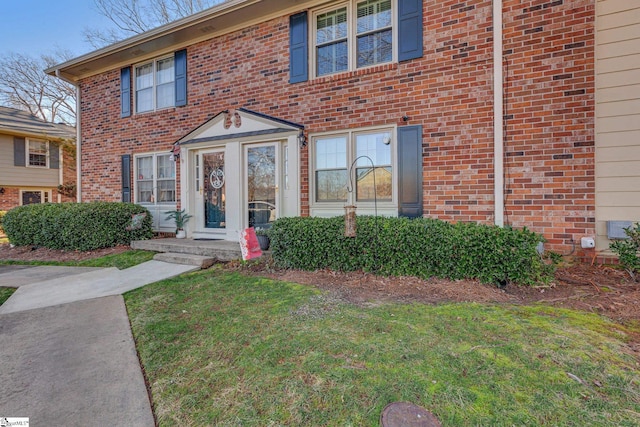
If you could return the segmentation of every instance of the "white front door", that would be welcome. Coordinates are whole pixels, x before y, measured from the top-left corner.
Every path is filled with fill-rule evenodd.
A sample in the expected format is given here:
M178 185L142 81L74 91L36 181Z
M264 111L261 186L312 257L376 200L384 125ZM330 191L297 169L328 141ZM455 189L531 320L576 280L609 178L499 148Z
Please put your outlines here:
M197 153L195 158L196 166L196 213L195 218L197 222L196 232L214 234L225 234L227 209L226 202L226 187L225 149L217 149L215 150L201 151Z

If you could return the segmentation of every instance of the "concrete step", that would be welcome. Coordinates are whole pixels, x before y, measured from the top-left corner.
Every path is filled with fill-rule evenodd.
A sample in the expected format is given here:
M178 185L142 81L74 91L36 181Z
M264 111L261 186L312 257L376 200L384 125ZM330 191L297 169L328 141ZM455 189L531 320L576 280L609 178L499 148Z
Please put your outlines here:
M131 247L134 249L148 250L158 252L165 252L189 254L211 257L223 262L241 259L242 257L239 243L235 242L220 240L200 240L186 239L166 238L164 239L155 239L136 241L131 241Z
M190 265L198 267L204 269L211 267L215 262L215 258L199 255L189 254L170 252L164 253L159 253L154 256L154 260L161 261L169 263L177 264Z

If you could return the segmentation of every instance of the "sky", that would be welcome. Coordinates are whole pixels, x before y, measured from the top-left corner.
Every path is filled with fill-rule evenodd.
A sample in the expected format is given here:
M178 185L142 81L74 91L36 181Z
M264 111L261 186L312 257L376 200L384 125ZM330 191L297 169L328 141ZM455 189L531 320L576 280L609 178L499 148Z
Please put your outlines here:
M105 28L109 26L107 19L96 13L92 0L0 0L2 11L0 18L0 57L12 53L19 53L37 57L44 53L52 53L59 49L70 50L74 57L94 50L91 45L83 40L83 29L88 26L92 27Z

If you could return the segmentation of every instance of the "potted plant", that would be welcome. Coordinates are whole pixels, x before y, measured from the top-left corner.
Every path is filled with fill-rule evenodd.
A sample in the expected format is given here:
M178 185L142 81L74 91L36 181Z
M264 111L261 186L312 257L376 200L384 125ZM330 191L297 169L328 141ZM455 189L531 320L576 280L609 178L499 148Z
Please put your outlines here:
M169 211L165 219L168 220L172 219L175 221L176 229L176 238L186 238L186 233L184 227L188 221L192 216L186 213L185 212L185 208L181 210Z
M263 228L256 228L255 231L261 250L265 251L269 249L270 245L269 229Z

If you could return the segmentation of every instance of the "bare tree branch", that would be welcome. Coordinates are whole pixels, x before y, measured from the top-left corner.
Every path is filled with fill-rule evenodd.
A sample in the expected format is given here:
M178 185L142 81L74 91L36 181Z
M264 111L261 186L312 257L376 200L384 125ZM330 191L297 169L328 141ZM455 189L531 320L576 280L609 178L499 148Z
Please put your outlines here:
M85 40L95 48L100 48L159 26L193 14L219 3L224 0L93 0L96 11L111 21L114 27L106 29L84 28L83 35Z
M27 111L46 121L74 124L76 112L75 88L61 79L46 75L43 70L73 58L69 52L55 52L55 53L34 58L27 55L12 53L0 59L0 104ZM96 49L149 30L153 28L193 14L219 3L224 0L93 0L96 11L111 21L113 27L104 29L85 27L84 38Z
M0 104L27 111L36 116L48 122L62 122L68 124L75 124L75 90L73 86L61 80L43 73L45 68L72 58L70 53L62 51L49 55L43 55L39 58L34 58L24 54L12 53L0 58Z

